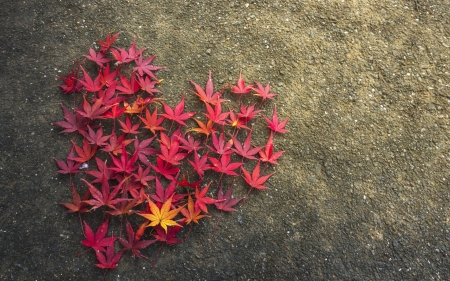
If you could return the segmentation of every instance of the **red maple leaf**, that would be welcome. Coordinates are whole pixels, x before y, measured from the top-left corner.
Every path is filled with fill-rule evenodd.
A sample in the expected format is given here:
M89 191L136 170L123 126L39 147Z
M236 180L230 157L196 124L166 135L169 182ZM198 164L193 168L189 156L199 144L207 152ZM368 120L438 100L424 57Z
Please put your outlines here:
M123 131L123 133L134 134L138 134L140 133L138 129L139 129L141 122L134 124L132 124L130 119L128 115L127 114L125 122L123 122L120 120L118 120L122 128L121 131Z
M197 91L193 93L199 97L201 101L215 105L216 103L220 103L226 101L226 100L220 98L221 94L223 93L219 92L214 93L214 89L212 80L211 76L211 72L210 70L208 80L206 84L205 90L191 80L190 82L193 84Z
M83 140L83 144L82 148L78 146L72 141L73 146L75 150L79 157L73 157L67 158L81 163L87 162L90 159L95 155L97 149L97 145L95 145L93 149L86 138Z
M183 145L180 145L180 148L185 150L188 154L189 153L195 150L199 150L203 147L200 144L200 140L196 140L191 134L187 134L187 139L184 137L179 136L178 139Z
M161 144L160 147L161 153L157 155L158 157L167 162L173 165L179 165L181 164L180 160L184 159L187 154L185 153L179 153L179 143L178 141L173 141L169 149L164 145Z
M211 157L209 157L210 162L212 163L212 167L211 169L220 173L224 173L231 176L239 176L233 171L238 168L243 164L241 163L236 163L238 162L230 163L230 156L229 154L225 154L221 156L220 161L218 159Z
M112 35L109 33L106 38L105 41L102 41L98 40L97 42L100 46L100 52L101 52L105 53L115 41L117 37L120 33L121 32L115 33L117 34Z
M132 69L134 70L132 71L137 71L141 77L143 77L145 72L148 76L149 76L155 80L158 80L154 74L153 72L162 69L166 67L159 66L155 66L150 64L152 61L156 56L157 55L154 55L150 57L143 60L142 55L140 55L135 59L136 67Z
M124 250L120 250L116 255L115 253L114 246L113 244L106 246L106 255L99 251L96 251L96 255L97 259L100 263L96 264L97 267L104 269L113 269L117 267L117 265L121 258L123 254Z
M267 117L263 115L264 119L268 122L269 126L266 127L270 128L273 132L284 133L289 132L289 131L284 129L284 128L290 117L281 122L279 122L276 110L276 106L274 106L274 108L272 120L268 119Z
M104 57L104 53L102 52L100 52L96 53L94 49L90 48L89 53L91 54L89 55L85 55L86 58L94 62L101 67L103 67L105 63L109 63L109 59Z
M198 209L202 210L203 212L208 213L207 207L206 205L214 204L220 201L209 197L206 197L206 195L211 184L211 181L209 184L200 191L198 187L195 191L196 202L195 200L195 208Z
M240 71L240 75L239 78L237 82L237 86L233 85L232 86L231 92L235 94L239 94L241 95L246 94L252 91L252 86L254 85L247 85L246 87L244 79L242 78L242 74Z
M268 187L263 185L274 173L260 177L260 162L258 162L258 163L252 172L252 175L248 174L250 173L242 167L243 177L246 182L253 188L260 189L265 189Z
M131 76L130 80L123 76L119 73L119 77L122 85L121 86L119 85L117 86L117 90L120 91L120 94L124 94L131 95L135 93L140 89L138 81L136 81L136 74L133 72Z
M125 148L125 144L123 142L122 145L122 149L121 158L120 160L116 158L113 156L111 156L112 161L115 166L116 167L110 167L109 169L114 171L126 174L130 174L138 167L134 165L137 159L138 155L138 151L135 151L131 158L129 160L128 155L128 154Z
M174 109L173 109L169 106L167 104L163 103L164 111L167 113L163 114L159 114L162 116L168 119L175 121L181 125L186 126L186 125L183 121L188 119L195 115L195 112L187 112L183 113L185 104L184 102L185 96L183 93L180 103L176 105Z
M129 199L122 198L118 198L114 199L117 195L120 190L122 189L123 181L119 184L113 188L112 193L108 180L103 179L101 186L102 192L101 192L93 185L89 182L84 179L82 179L87 185L92 195L93 199L83 201L92 206L91 210L94 210L98 208L103 206L107 206L113 209L116 209L114 205L118 203L123 201L127 201Z
M101 98L97 99L92 106L89 103L86 99L85 95L83 98L84 99L83 106L83 110L74 110L78 113L84 117L91 119L91 120L96 119L102 119L106 118L102 115L111 107L109 106L104 106L103 103L103 99Z
M137 173L134 173L133 175L135 179L135 181L145 186L149 186L150 185L146 182L155 179L155 176L150 175L151 167L152 166L148 166L145 170L140 166L139 165Z
M172 180L168 185L168 186L164 188L158 178L156 178L155 185L155 194L150 195L151 199L155 201L156 205L160 208L163 204L164 203L168 201L168 199L172 197L171 204L171 208L177 208L175 207L179 202L180 200L184 198L187 194L183 194L175 193L175 191L177 186L177 182L176 180Z
M258 87L257 89L253 87L252 90L256 93L255 96L257 96L261 97L263 101L267 99L273 99L277 94L270 93L270 83L268 83L265 87L260 84L257 81L256 83L257 87Z
M80 64L75 70L75 66L76 62L75 62L72 67L72 71L68 73L66 77L56 76L61 80L62 80L64 84L57 85L62 89L62 90L65 94L69 94L74 93L81 91L82 87L82 84L78 81L78 77L80 68Z
M117 155L120 153L122 153L122 144L124 144L126 146L134 140L131 139L127 140L123 139L127 136L127 134L123 134L117 138L116 134L114 132L110 135L109 142L105 147L101 149L102 151L114 153L112 154Z
M108 246L113 244L116 239L115 237L105 237L107 233L108 229L109 221L108 223L109 217L107 220L102 223L95 234L86 222L87 221L84 221L85 231L85 235L86 239L80 242L85 246L91 248L92 248L98 252L102 251L103 252L105 251L104 247Z
M104 146L108 143L105 142L109 139L110 136L109 135L105 136L103 134L103 130L101 126L97 131L92 130L88 125L88 134L86 134L84 135L87 140L88 140L90 144L93 144L99 146Z
M273 144L273 132L271 132L270 136L264 148L264 150L259 150L260 160L264 162L268 162L272 164L278 164L276 160L285 152L283 151L279 151L274 153L273 150L274 145Z
M144 78L140 76L138 78L138 82L142 90L152 95L154 93L158 93L162 92L155 88L155 85L159 83L159 80L151 81L149 77L146 77Z
M72 203L64 203L66 202L59 203L69 209L66 213L71 213L78 212L79 214L83 213L88 212L87 208L88 204L84 202L83 201L88 199L90 195L90 191L88 189L84 194L82 199L80 199L80 196L75 187L73 183L71 183L72 197Z
M157 166L151 165L153 169L161 175L170 180L174 180L175 179L173 176L173 175L178 173L179 172L179 168L173 167L173 165L163 160L159 157L157 158L156 159L156 165Z
M73 160L70 159L73 158L74 158L73 150L73 146L69 151L68 158L65 163L64 161L53 158L57 164L60 169L56 172L63 174L74 174L82 171L79 170L79 169L82 164L83 163L77 163Z
M89 92L95 92L99 91L102 87L102 83L100 81L100 74L96 77L94 81L92 79L89 75L84 69L82 66L81 68L84 74L83 79L84 77L84 81L80 80L79 81L86 89Z
M233 139L231 139L227 141L225 141L225 137L224 133L221 133L218 139L215 134L212 134L212 142L214 147L206 146L212 151L220 155L229 154L230 154L234 151L230 148L233 146Z
M107 64L106 67L103 68L100 73L100 81L102 85L109 87L117 84L117 82L115 79L120 69L120 67L118 67L115 71L111 73L109 64Z
M254 160L258 159L252 155L254 155L260 151L263 147L262 146L258 147L251 148L251 143L252 133L251 129L242 145L239 141L238 141L236 137L232 136L233 144L235 148L233 151L245 158Z
M130 223L127 220L126 224L126 228L127 240L121 237L117 238L124 249L125 250L131 250L133 259L135 257L148 259L148 257L140 253L140 249L141 250L147 247L158 240L140 240L143 235L146 228L149 222L147 221L140 225L135 234Z
M214 204L218 210L229 212L235 211L234 207L233 209L232 207L236 205L238 203L245 198L236 198L232 199L232 186L227 190L225 194L223 194L222 185L219 188L217 200L219 200L219 202L214 203Z
M174 244L182 242L183 241L177 238L176 237L176 236L182 227L181 224L177 226L167 226L167 232L159 225L158 225L154 228L156 232L157 233L152 234L158 241L165 242L167 245Z
M200 177L203 178L204 174L204 171L211 169L212 165L208 164L207 163L208 157L208 153L207 153L201 157L200 156L197 151L196 149L194 152L194 162L188 159L188 161Z
M111 179L111 176L113 172L107 167L106 162L107 161L103 162L100 158L96 157L97 170L87 170L86 173L96 178L90 182L93 183L99 183L103 181L103 180L107 180Z
M245 123L247 123L251 120L254 119L256 114L262 111L260 110L254 110L255 104L252 105L246 108L244 105L241 105L240 110L241 111L237 114L239 119Z
M153 141L154 137L152 137L141 141L140 143L138 139L134 139L134 145L135 151L138 151L138 159L143 163L148 166L150 163L147 158L147 156L155 155L159 152L156 149L149 147L150 143Z
M224 125L225 123L225 119L228 117L229 113L229 112L222 113L221 103L219 102L217 102L214 107L214 109L208 104L210 103L205 103L206 109L207 107L207 112L205 115L207 118L215 123L220 125Z
M84 117L75 111L75 113L73 113L69 110L62 104L61 105L61 106L63 110L63 115L66 121L58 121L53 123L65 129L60 132L61 133L66 133L77 132L81 134L85 133L87 129L87 125L91 122L90 121L89 119Z
M160 126L164 119L163 117L159 118L157 118L157 107L156 107L152 115L146 107L146 110L145 119L140 116L139 117L145 125L144 128L146 128L150 130L153 134L156 134L156 131L161 131L166 130L164 127Z

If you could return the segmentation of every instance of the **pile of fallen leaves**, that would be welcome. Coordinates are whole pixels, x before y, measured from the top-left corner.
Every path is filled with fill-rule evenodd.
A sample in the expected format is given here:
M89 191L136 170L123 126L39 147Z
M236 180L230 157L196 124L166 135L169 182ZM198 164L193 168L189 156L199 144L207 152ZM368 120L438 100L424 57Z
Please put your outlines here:
M263 104L273 99L277 95L270 92L270 84L263 86L257 82L247 85L240 74L236 85L228 85L215 92L210 72L205 88L191 81L195 89L192 93L199 98L204 112L200 113L185 111L185 94L174 108L163 101L161 91L156 88L161 81L156 78L155 72L165 67L152 65L155 56L144 57L144 49L136 50L135 41L127 50L112 46L119 33L105 37L105 41L98 41L99 51L91 49L82 62L75 62L70 73L64 77L58 77L64 82L60 87L64 94L74 94L73 110L61 104L65 121L53 122L64 129L60 132L73 135L72 144L65 160L55 159L60 174L69 174L72 203L60 203L68 208L68 213L79 213L81 230L86 238L81 243L95 252L98 267L104 269L114 269L124 253L130 250L133 257L148 258L140 252L155 242L166 244L177 244L188 237L179 237L180 228L210 217L207 205L212 205L220 211L231 212L240 201L247 198L252 189L266 189L265 183L274 174L263 172L271 165L275 164L284 151L274 151L274 137L278 134L288 132L284 128L288 120L279 121L275 106L271 118L262 115L260 109ZM267 124L267 141L259 146L254 146L252 134L252 123L262 116ZM85 219L89 213L97 209L103 210L103 220L95 233ZM124 236L121 228L118 237L112 233L107 237L111 217L117 217L125 226ZM244 198L232 198L232 185L250 188ZM225 192L223 186L226 178L232 180ZM90 75L82 65L97 72ZM84 195L80 199L79 191L85 189ZM140 222L134 227L132 221ZM115 250L118 244L121 250Z

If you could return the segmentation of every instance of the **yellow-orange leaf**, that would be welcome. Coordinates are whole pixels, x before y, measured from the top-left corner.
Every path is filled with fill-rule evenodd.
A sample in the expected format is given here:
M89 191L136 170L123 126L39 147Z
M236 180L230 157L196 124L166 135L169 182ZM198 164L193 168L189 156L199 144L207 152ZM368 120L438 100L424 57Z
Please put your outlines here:
M185 208L182 209L181 212L186 218L185 220L186 224L193 222L198 224L198 220L204 217L210 217L206 215L200 215L201 211L200 208L195 208L194 203L194 202L191 196L189 194L188 201L188 207L187 209Z
M140 213L141 216L149 220L150 222L148 226L155 226L159 225L167 232L167 226L179 226L173 219L179 212L182 207L172 210L170 210L173 194L161 207L161 209L152 201L148 197L148 202L150 209L151 213Z

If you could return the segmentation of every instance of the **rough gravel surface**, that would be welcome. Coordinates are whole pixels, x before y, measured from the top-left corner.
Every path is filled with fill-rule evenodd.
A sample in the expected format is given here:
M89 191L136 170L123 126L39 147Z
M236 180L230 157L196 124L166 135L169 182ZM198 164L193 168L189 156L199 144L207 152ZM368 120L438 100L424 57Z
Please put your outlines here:
M117 44L126 47L136 38L139 48L148 47L148 54L158 54L155 64L168 66L157 75L165 80L160 86L168 103L178 101L182 93L192 89L191 79L203 86L211 69L216 87L235 82L241 70L246 81L270 82L278 96L276 103L280 118L291 117L287 127L291 132L277 140L277 149L286 151L270 181L270 190L254 192L238 212L222 216L217 232L212 236L216 219L204 221L193 230L185 243L164 248L154 268L150 268L151 261L135 260L125 254L117 269L107 273L107 280L450 280L450 274L450 208L449 172L450 50L450 1L397 0L213 1L144 1L140 0L54 1L6 1L0 10L0 181L0 280L101 280L104 272L94 266L95 258L92 252L74 257L85 248L78 242L83 238L77 216L66 215L58 202L70 200L67 177L57 175L53 157L64 158L71 141L52 122L63 118L59 103L68 104L72 99L59 93L56 76L67 74L74 60L82 58L97 39L102 39L110 32L122 31ZM155 256L158 249L156 245L145 250L144 255ZM191 95L187 103L195 104Z

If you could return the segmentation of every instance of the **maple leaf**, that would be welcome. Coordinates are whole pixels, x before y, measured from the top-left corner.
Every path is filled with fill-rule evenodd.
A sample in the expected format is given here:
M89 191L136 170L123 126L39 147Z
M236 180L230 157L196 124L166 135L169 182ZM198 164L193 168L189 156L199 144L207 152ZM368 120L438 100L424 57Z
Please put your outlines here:
M225 194L223 194L222 185L221 185L218 192L218 196L217 199L221 201L214 203L214 204L218 210L229 212L235 211L234 207L233 209L232 207L236 205L238 203L245 198L238 198L232 199L232 186L227 190Z
M131 105L126 102L124 102L124 107L126 108L125 113L130 114L141 114L142 112L146 107L146 105L144 105L136 100L136 101L131 104Z
M148 181L155 179L155 176L151 176L149 175L151 168L151 166L148 166L144 171L143 169L140 165L137 172L138 173L133 174L133 175L135 178L135 180L145 186L149 186L147 182Z
M94 98L94 102L95 101L100 98L102 98L103 102L102 100L103 105L113 107L111 106L116 106L120 103L126 100L126 98L122 97L118 97L116 92L117 84L114 82L104 90L102 89L97 92L97 98Z
M151 194L150 197L155 201L157 206L159 207L170 198L172 197L172 204L171 208L175 208L175 205L182 199L187 195L185 194L179 194L175 193L176 188L177 186L177 182L176 180L172 180L167 187L164 188L158 178L156 178L155 185L155 194Z
M159 81L158 80L154 81L151 81L149 77L146 77L144 78L140 76L138 78L138 82L142 90L152 95L154 93L160 93L162 92L155 88L155 85L159 83Z
M277 94L270 93L270 83L268 83L265 87L260 84L257 81L256 84L258 88L257 89L253 87L252 89L256 94L253 95L261 97L263 101L267 99L273 99Z
M230 155L228 154L224 154L223 156L222 154L220 161L218 159L211 157L209 157L210 162L212 163L212 167L211 168L212 170L232 176L239 176L233 171L238 168L243 164L241 163L236 163L238 162L230 163Z
M140 55L135 59L136 67L132 69L134 70L132 71L136 71L140 74L139 75L143 77L145 72L148 76L149 76L155 80L158 80L154 74L153 72L162 69L166 67L150 65L151 61L157 56L155 55L154 55L150 57L143 60L142 55Z
M196 149L194 152L194 162L188 159L188 161L200 177L203 178L204 174L204 171L211 169L212 165L206 163L208 159L208 153L207 153L201 157L200 156L197 151Z
M110 135L109 142L105 147L100 150L107 152L111 152L115 155L117 155L120 153L122 153L122 144L124 144L126 146L133 141L132 139L126 140L123 139L127 136L127 134L123 134L117 138L116 134L114 132Z
M118 120L122 128L121 131L123 131L125 133L133 134L137 134L141 133L137 130L139 129L141 123L132 124L130 119L128 115L127 114L125 122Z
M146 128L150 130L153 134L156 134L156 131L161 131L166 130L164 127L160 126L164 119L163 117L159 118L157 118L157 107L156 107L152 115L149 111L148 108L146 108L145 119L139 116L138 116L146 126L143 127Z
M104 252L105 251L104 247L108 246L113 244L116 239L115 237L107 237L105 238L106 235L108 230L109 222L108 223L109 218L103 222L99 227L96 233L95 234L86 222L85 220L84 223L85 235L86 239L80 242L86 247L93 248L96 252L100 251Z
M101 67L103 67L105 63L109 63L109 59L104 57L104 53L102 52L100 52L96 53L94 49L90 48L89 53L91 54L89 55L85 55L86 58L94 62Z
M156 159L156 166L152 165L151 166L156 172L160 174L166 178L170 180L174 180L175 179L172 175L176 174L179 172L179 168L173 167L173 165L163 160L159 157L157 158Z
M270 128L273 132L284 133L289 132L289 131L284 129L284 128L290 117L279 123L279 122L276 110L276 106L274 106L274 108L272 120L268 119L267 117L263 115L264 119L268 122L269 126L266 127Z
M63 110L63 115L66 121L58 121L53 123L65 129L60 132L61 133L68 133L77 132L81 134L85 133L87 129L87 125L91 122L90 121L89 119L84 117L75 111L75 113L73 113L69 110L62 104L61 105L61 106Z
M272 164L279 164L275 161L285 152L283 151L273 152L273 132L271 132L270 136L264 148L264 150L259 150L260 160L264 162L268 162Z
M83 201L92 206L91 210L94 210L98 208L103 206L107 206L113 209L116 209L114 205L120 202L129 200L122 198L118 198L114 199L122 188L123 180L120 184L116 185L111 193L110 191L111 189L108 181L104 178L102 182L101 189L102 187L102 193L94 186L83 178L82 181L85 182L89 189L93 198L93 199Z
M143 235L146 228L149 222L142 223L135 234L130 223L127 220L126 225L127 240L121 237L118 238L118 240L124 249L125 250L131 250L133 259L135 257L148 259L148 257L140 253L140 249L141 250L145 248L157 241L158 240L143 240L139 241Z
M240 120L241 119L244 123L248 123L250 120L254 119L256 114L262 111L260 110L254 110L255 104L252 105L248 107L248 108L243 105L241 105L240 110L241 111L237 114Z
M102 252L98 251L95 251L97 259L100 263L96 264L97 267L104 269L113 269L117 267L117 265L121 258L123 254L124 250L120 250L116 255L115 253L114 246L113 244L106 246L106 257Z
M128 159L128 155L123 142L122 144L122 150L121 159L119 160L113 156L111 156L111 157L113 164L117 167L111 167L108 169L118 172L126 174L130 174L138 167L134 166L138 156L138 151L135 151L133 155L130 159Z
M213 126L213 122L210 120L209 119L206 125L202 122L201 121L194 118L192 119L199 125L199 128L193 128L186 131L189 132L195 132L204 134L207 136L208 136L216 130Z
M200 191L198 188L195 191L195 198L196 196L195 208L200 210L206 213L208 213L207 206L205 205L213 204L221 201L208 197L205 196L211 184L211 181L209 184Z
M252 91L252 86L254 85L249 85L245 86L245 82L243 78L242 77L242 72L240 72L240 74L239 78L237 82L237 86L232 85L232 87L231 92L235 94L239 94L241 95L246 94Z
M104 106L103 103L103 99L101 98L97 99L92 106L89 103L86 99L85 95L83 98L84 99L83 106L83 110L74 110L78 113L84 117L91 119L89 120L98 119L102 119L106 118L102 115L111 107L109 106Z
M57 164L60 169L56 172L63 174L74 174L82 171L79 170L79 169L82 164L83 163L77 163L73 160L70 159L73 158L74 158L73 150L73 146L69 151L69 153L66 162L53 158Z
M222 125L226 124L225 123L225 119L228 117L229 113L229 112L222 113L221 110L221 103L217 102L219 103L216 103L214 109L207 103L205 103L206 108L208 113L205 114L206 117L210 120L217 124Z
M167 230L164 229L159 225L154 228L156 232L156 233L152 235L159 241L164 242L168 245L182 242L183 241L177 238L176 237L176 236L182 227L181 225L172 227L170 226L167 227Z
M230 148L233 146L233 139L228 140L230 141L225 141L225 137L224 133L219 134L219 140L214 133L213 135L212 133L212 140L214 147L206 146L212 151L220 155L229 154L230 154L234 151Z
M201 215L202 210L198 208L195 208L194 203L194 202L191 196L189 194L188 199L188 206L187 210L186 208L181 209L181 213L185 216L184 222L185 220L186 224L191 224L189 223L193 222L198 224L198 220L205 217L211 217L207 215Z
M187 134L187 139L186 139L183 137L179 136L178 139L183 145L180 145L180 148L185 150L188 154L189 153L195 150L199 150L203 147L200 144L200 140L195 140L193 136L191 134Z
M119 108L119 105L117 104L115 104L111 106L110 111L105 112L103 115L104 118L114 119L118 119L118 117L119 117L124 113L126 109L125 107Z
M106 67L103 68L100 73L100 80L101 84L107 86L107 87L114 86L118 83L117 82L115 79L120 69L120 67L118 67L115 71L111 73L109 64L107 64Z
M251 129L245 140L243 144L242 144L233 136L231 136L233 141L233 144L235 148L233 151L245 158L254 160L258 159L252 155L254 155L260 151L263 147L262 146L258 147L251 148L251 143L252 133Z
M101 159L97 157L95 158L97 166L97 170L87 170L86 173L96 178L90 182L93 183L98 183L103 181L104 179L107 180L111 179L112 172L111 171L107 166L106 164L106 160L104 163Z
M97 145L95 145L93 149L86 138L83 141L83 146L82 148L78 146L72 141L73 146L75 150L79 157L75 157L67 158L81 163L87 162L90 159L95 155L97 149Z
M203 179L201 178L196 182L192 182L192 183L187 181L185 175L183 175L183 180L181 181L176 180L179 186L185 187L198 188L201 183L202 183Z
M229 125L230 125L237 128L238 129L242 129L242 128L250 130L250 128L245 125L247 123L245 119L240 118L236 116L234 112L231 110L230 109L229 115L229 119L228 121Z
M169 106L167 104L163 103L164 111L167 113L163 114L159 114L162 116L166 118L174 121L180 124L181 125L186 126L186 125L183 121L188 119L195 115L195 112L187 112L183 113L185 104L184 102L185 96L183 93L180 103L173 109Z
M100 74L96 77L94 81L92 79L89 75L84 69L82 66L81 68L84 74L83 79L84 77L84 81L80 80L79 81L86 89L89 92L95 92L99 91L102 87L102 85L100 81Z
M90 195L90 191L88 189L84 194L82 199L80 199L80 196L75 187L73 183L71 183L72 197L72 203L64 203L66 202L58 203L69 209L66 213L72 213L77 212L81 214L82 213L88 212L87 208L88 204L84 202L83 201L88 199Z
M260 177L260 163L258 160L258 163L252 172L252 175L248 174L250 173L242 167L241 168L244 175L243 176L244 180L252 187L258 189L265 189L268 187L263 185L274 173Z
M130 81L119 73L119 77L122 85L121 86L119 85L117 86L117 90L120 91L120 94L124 94L131 95L135 93L140 89L138 81L137 82L135 76L137 75L133 72L131 75Z
M119 48L111 48L110 51L116 61L115 65L119 65L124 63L128 63L134 60L132 59L134 58L130 58L128 53L125 49Z
M146 49L146 48L138 50L136 50L136 40L134 40L128 51L128 58L132 60L129 61L135 60L142 55L142 54Z
M88 125L88 134L86 134L84 135L87 140L88 140L90 144L93 144L99 146L104 146L108 143L105 142L109 139L110 136L104 136L102 127L101 127L96 131L92 130Z
M150 163L147 158L147 156L155 155L159 152L155 149L150 147L148 147L152 141L153 141L154 137L152 137L141 141L140 143L138 139L134 139L134 145L135 151L138 151L138 158L140 161L148 166Z
M165 231L167 234L167 226L179 226L179 224L172 220L180 211L181 207L176 209L170 210L172 200L172 196L159 208L149 197L148 200L149 207L151 211L150 213L142 212L138 214L150 221L149 226L155 226L160 225Z
M215 105L216 103L220 103L225 101L227 101L219 97L223 94L220 92L213 93L214 89L212 80L211 76L211 72L210 70L208 80L206 84L205 90L191 80L190 82L193 84L197 91L193 93L199 97L201 101Z
M140 192L140 193L135 190L128 188L128 191L133 195L131 196L137 195L132 199L128 198L128 194L127 190L122 192L122 197L120 198L125 199L115 204L114 203L114 208L115 209L111 210L105 212L107 213L114 216L118 216L129 215L135 213L135 211L131 210L134 207L139 204L143 202L145 197L143 188Z
M171 144L170 148L168 148L164 145L160 145L161 154L157 154L158 157L167 162L173 165L179 165L181 164L180 160L184 159L186 155L186 153L178 153L179 149L179 145L178 141L176 141Z
M109 33L106 38L105 41L102 41L98 40L97 42L100 46L100 52L101 52L105 53L111 46L115 41L117 37L120 33L121 32L115 33L117 34L112 35Z
M62 80L64 84L57 85L62 89L62 90L65 94L69 94L74 93L81 91L82 87L82 85L78 80L80 65L75 69L75 65L76 63L75 61L72 67L72 71L68 73L66 77L56 76L61 80Z

